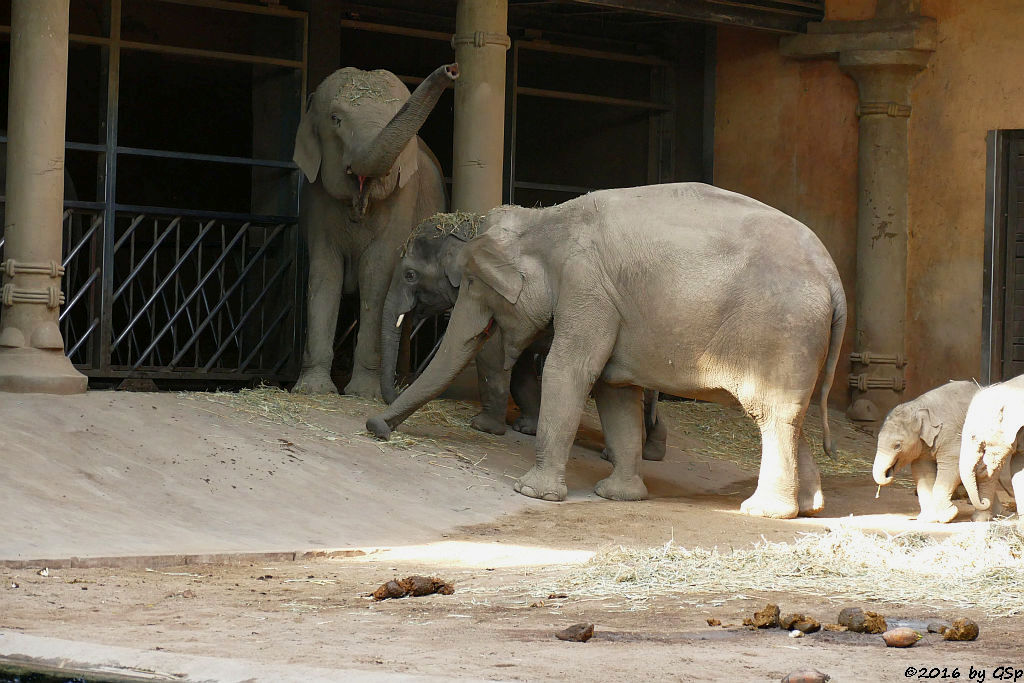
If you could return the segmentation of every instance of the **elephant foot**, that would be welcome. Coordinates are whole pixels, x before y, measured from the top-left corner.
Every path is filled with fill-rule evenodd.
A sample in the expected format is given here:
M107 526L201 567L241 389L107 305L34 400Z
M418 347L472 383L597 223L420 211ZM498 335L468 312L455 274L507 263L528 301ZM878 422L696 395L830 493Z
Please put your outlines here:
M636 475L629 477L617 477L614 474L598 482L595 487L595 493L603 498L619 501L632 501L643 500L648 497L648 492L644 483L640 476Z
M771 496L757 492L741 504L741 513L752 516L781 519L789 519L797 517L800 511L796 500L788 500L775 496Z
M665 440L649 439L645 443L642 452L642 459L646 461L661 461L665 458L667 445Z
M506 433L506 425L504 419L499 419L491 415L482 412L473 417L470 424L472 428L482 432L497 435L502 435Z
M376 437L385 441L389 440L392 430L386 421L382 416L375 416L368 419L366 423L366 429Z
M351 395L373 400L383 400L380 384L380 379L367 373L354 373L351 379L344 389L344 394Z
M521 416L515 420L512 425L513 430L528 435L536 435L538 423L538 418L534 416L530 417L526 416Z
M823 491L819 488L812 493L806 495L801 493L799 497L799 515L804 516L813 516L823 511L824 507L824 500Z
M952 521L958 513L958 509L952 505L940 510L932 510L922 511L917 518L919 522L936 523L948 523Z
M975 522L988 522L993 520L994 516L993 512L990 510L976 510L972 515L971 519Z
M296 383L291 390L292 393L309 394L337 394L338 390L330 376L329 371L313 368L302 372Z
M514 491L529 497L550 501L563 501L567 496L567 487L564 482L564 476L557 476L541 471L535 466L514 483Z

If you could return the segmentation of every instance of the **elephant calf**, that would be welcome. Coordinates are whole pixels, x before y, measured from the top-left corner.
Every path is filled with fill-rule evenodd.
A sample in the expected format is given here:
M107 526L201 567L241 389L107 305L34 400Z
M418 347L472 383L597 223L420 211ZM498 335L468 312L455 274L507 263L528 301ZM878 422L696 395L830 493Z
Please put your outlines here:
M762 433L762 457L757 489L740 507L748 515L782 518L819 512L824 506L819 473L801 429L818 375L824 370L821 394L825 450L832 452L825 405L839 357L847 314L845 294L834 262L814 233L798 221L751 198L699 183L681 183L597 191L549 208L499 207L486 214L486 228L461 251L453 279L461 282L451 320L437 354L421 376L382 414L369 418L366 428L381 438L452 382L496 328L500 330L504 367L511 368L530 343L551 326L555 334L544 367L535 466L515 483L516 492L532 497L560 501L566 497L565 468L588 394L592 389L615 470L595 487L596 494L616 500L636 500L648 494L639 472L643 432L642 387L693 398L722 400L731 394L756 421Z
M978 521L984 521L999 513L1000 505L995 493L1003 467L1009 462L1010 481L1017 508L1024 500L1024 374L1015 378L984 388L976 393L968 409L962 436L959 463L960 476L971 501L979 512L974 518Z
M959 463L961 434L968 408L979 387L973 381L953 381L929 391L914 400L900 404L890 411L881 426L873 469L874 481L881 486L891 484L894 473L909 465L916 482L920 508L919 521L946 523L953 519L958 511L952 500L953 492L960 483Z

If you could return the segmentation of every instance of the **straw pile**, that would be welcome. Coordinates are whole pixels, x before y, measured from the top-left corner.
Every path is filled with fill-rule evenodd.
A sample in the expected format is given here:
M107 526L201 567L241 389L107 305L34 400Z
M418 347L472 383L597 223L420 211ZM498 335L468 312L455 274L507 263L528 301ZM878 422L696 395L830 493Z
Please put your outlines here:
M722 594L736 599L742 591L785 592L854 600L878 600L893 603L913 604L935 608L978 608L995 617L1024 613L1024 534L1019 524L1004 522L984 525L940 539L913 532L891 536L842 527L823 533L804 534L793 543L761 542L750 548L721 552L716 548L687 549L670 542L663 547L644 549L614 548L601 551L589 562L575 569L569 576L540 590L561 591L580 598L613 596L627 599L632 609L645 609L652 596L675 594Z

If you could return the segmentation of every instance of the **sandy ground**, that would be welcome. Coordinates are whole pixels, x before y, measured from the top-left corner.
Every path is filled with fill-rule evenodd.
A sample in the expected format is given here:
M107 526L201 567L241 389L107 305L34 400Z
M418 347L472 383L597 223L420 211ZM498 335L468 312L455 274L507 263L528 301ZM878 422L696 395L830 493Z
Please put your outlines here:
M784 541L842 522L864 527L942 533L969 526L965 507L954 525L918 525L913 490L892 486L877 499L869 474L825 477L826 513L814 519L762 520L738 515L739 503L754 489L755 471L702 455L701 434L673 425L666 462L644 464L651 500L635 503L608 502L592 495L592 487L611 467L597 457L601 437L592 416L584 422L569 468L570 501L559 504L534 502L511 493L512 478L529 467L532 438L514 434L480 439L462 429L427 425L411 430L437 439L432 456L348 439L329 441L301 426L268 426L229 412L224 406L171 394L92 393L51 414L53 404L29 397L1 406L9 476L0 481L1 559L129 555L362 547L363 553L217 564L123 568L80 568L0 567L0 661L18 654L94 665L99 654L67 658L68 642L124 647L120 661L151 655L145 667L175 680L196 680L197 656L248 663L236 673L215 674L212 664L206 680L348 680L360 671L368 677L515 680L683 680L776 681L795 668L819 668L841 681L955 677L991 680L1024 667L1024 627L1019 620L936 606L852 602L822 586L819 597L753 590L741 595L679 590L639 605L620 595L559 598L558 587L598 550L612 545L742 547L761 540ZM981 625L982 637L974 643L948 643L931 634L910 650L886 649L878 636L825 632L794 640L781 630L756 631L741 627L742 618L768 602L833 623L840 608L854 603L881 612L891 621L969 616ZM455 584L455 594L375 602L367 595L384 581L417 573L438 576ZM838 429L841 449L870 459L872 440L852 429ZM594 623L597 633L587 644L562 642L553 633L575 622ZM339 413L323 416L335 434L358 435L363 417ZM44 417L52 428L42 436L32 429Z

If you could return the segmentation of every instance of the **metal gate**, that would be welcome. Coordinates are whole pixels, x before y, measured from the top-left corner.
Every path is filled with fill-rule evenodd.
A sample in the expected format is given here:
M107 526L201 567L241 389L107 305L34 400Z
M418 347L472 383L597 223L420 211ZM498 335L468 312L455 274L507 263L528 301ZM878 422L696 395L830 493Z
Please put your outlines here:
M69 76L68 138L85 137L66 144L68 168L86 178L78 200L65 200L64 227L65 304L59 314L68 356L82 372L94 378L139 377L190 380L291 380L298 374L303 282L296 225L298 174L288 156L305 85L307 20L305 12L218 0L72 0L70 69L88 83L90 68L96 67L95 88L77 93ZM246 82L251 101L249 146L223 107L236 106L217 87L218 80ZM95 136L75 118L83 109L97 115ZM185 132L161 130L161 122L178 120ZM92 110L76 99L97 99ZM202 126L206 138L192 134Z

